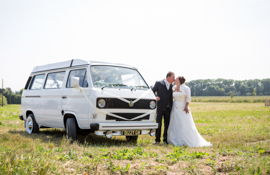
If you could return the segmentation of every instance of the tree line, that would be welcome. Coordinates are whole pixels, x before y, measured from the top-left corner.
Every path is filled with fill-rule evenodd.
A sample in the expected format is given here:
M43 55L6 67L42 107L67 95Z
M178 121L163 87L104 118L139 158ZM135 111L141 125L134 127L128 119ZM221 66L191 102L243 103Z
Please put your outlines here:
M3 96L3 102L4 106L6 104L21 104L21 98L23 90L22 88L20 91L17 91L13 92L9 87L7 88L3 88L5 89L0 88L0 105L2 105L2 94Z
M248 80L241 80L223 79L219 78L221 79L205 79L193 80L185 84L190 87L192 96L232 96L230 95L239 96L265 96L270 95L270 79L266 79L258 80L260 79Z

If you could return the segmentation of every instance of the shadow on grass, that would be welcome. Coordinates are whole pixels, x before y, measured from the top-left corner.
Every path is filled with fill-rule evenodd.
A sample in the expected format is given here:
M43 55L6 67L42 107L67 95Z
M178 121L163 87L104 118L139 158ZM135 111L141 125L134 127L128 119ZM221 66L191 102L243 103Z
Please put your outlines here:
M112 139L109 139L104 136L98 136L93 133L86 135L79 135L77 136L77 140L76 142L80 145L82 145L94 147L100 147L107 146L105 147L116 146L122 146L133 147L138 144L134 142L130 142L126 141L125 137L123 136L112 137ZM24 137L35 139L38 139L45 143L53 143L56 145L60 146L62 139L66 139L66 131L61 129L42 129L36 134L29 134L22 130L12 131L10 129L9 133L14 134L19 134Z

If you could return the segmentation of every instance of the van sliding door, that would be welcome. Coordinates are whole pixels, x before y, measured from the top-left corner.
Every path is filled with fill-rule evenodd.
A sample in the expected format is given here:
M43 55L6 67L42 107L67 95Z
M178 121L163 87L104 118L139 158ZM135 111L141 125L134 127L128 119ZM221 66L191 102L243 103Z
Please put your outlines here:
M59 128L64 128L62 120L61 110L62 111L61 107L62 97L62 88L64 80L65 75L65 71L61 71L61 72L48 73L47 76L43 91L40 99L41 111L42 114L41 119L41 124L44 126Z

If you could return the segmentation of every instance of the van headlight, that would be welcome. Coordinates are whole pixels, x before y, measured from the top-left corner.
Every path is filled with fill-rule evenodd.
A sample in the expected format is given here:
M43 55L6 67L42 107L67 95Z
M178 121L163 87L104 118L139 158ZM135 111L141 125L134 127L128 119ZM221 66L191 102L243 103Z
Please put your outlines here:
M104 108L106 104L106 101L104 99L100 99L99 101L98 99L98 105L100 108Z
M151 101L150 104L150 108L153 109L157 106L156 105L155 101Z

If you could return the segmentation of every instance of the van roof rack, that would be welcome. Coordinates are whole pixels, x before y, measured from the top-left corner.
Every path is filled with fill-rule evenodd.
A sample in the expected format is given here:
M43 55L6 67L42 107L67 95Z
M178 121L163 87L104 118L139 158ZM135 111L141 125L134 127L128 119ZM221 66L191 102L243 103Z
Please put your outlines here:
M119 63L99 62L101 61L89 61L78 59L73 59L71 60L60 62L48 64L34 67L34 70L33 68L32 73L45 71L50 70L65 68L72 67L87 65L106 65L119 66L131 68L136 69L135 67Z

